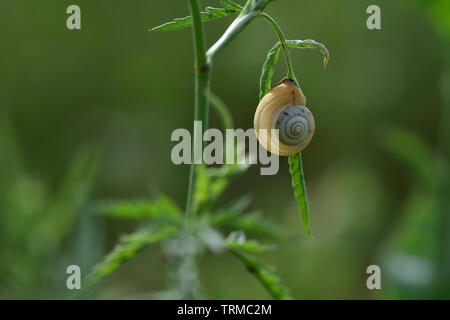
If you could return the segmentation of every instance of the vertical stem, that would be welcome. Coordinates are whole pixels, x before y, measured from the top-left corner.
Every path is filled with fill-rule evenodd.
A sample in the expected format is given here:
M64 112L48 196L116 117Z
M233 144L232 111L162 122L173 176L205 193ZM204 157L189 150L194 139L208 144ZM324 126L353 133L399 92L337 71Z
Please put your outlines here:
M284 35L280 27L276 21L269 15L265 13L264 13L259 14L263 17L272 25L276 32L278 36L283 49L287 65L288 73L288 78L295 80L298 85L298 81L295 78L292 62L286 43L286 40Z
M206 44L199 3L199 0L189 0L190 7L193 23L193 35L195 62L195 106L194 121L202 121L202 137L204 131L208 128L209 110L209 104L205 93L209 91L210 77L210 67L207 63L206 54ZM185 217L186 227L189 227L190 221L195 213L192 209L193 194L193 190L195 186L196 178L196 167L193 160L192 162L190 172L186 204ZM192 155L192 160L194 159L194 155ZM202 147L202 154L203 152L203 145Z
M193 160L200 155L195 155L193 151L191 159L185 214L185 233L181 239L182 245L180 251L181 255L178 267L179 294L182 299L195 299L197 295L197 284L198 284L196 263L197 249L196 241L192 234L192 226L194 225L195 213L193 209L193 199L196 182L196 166ZM189 4L193 23L193 36L195 63L194 65L195 73L195 102L194 121L201 121L202 127L201 137L208 127L209 109L208 99L206 95L209 90L210 77L209 66L206 60L206 45L200 9L199 0L189 0ZM200 157L203 157L203 144L202 144Z

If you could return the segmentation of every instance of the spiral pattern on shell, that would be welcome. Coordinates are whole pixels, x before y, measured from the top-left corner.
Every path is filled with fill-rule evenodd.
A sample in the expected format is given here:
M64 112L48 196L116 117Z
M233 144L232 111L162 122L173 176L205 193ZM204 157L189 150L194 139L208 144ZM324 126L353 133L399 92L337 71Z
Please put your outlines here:
M295 82L290 79L283 79L280 84L267 93L261 100L255 113L254 122L255 132L261 145L270 152L284 156L291 155L300 152L310 143L315 131L315 120L310 110L305 107L305 99L301 91Z
M279 141L287 145L297 145L307 138L309 133L313 127L311 112L304 106L297 105L293 105L286 108L280 115L278 119L276 128L279 129Z

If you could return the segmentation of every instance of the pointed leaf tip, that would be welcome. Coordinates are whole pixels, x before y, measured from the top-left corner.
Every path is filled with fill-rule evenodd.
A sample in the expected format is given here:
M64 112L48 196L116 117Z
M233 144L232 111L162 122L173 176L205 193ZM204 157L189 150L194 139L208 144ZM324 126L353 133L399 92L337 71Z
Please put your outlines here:
M292 185L294 189L294 193L298 203L298 208L300 212L302 222L304 226L306 232L309 238L313 238L311 231L309 217L309 207L308 203L306 190L306 186L304 178L301 155L299 152L295 154L290 156L289 161L290 172L292 177Z
M289 47L303 49L307 48L308 49L313 49L317 50L324 56L323 63L325 68L328 64L329 60L330 57L329 52L325 45L314 40L310 39L305 39L307 40L286 40L286 43Z

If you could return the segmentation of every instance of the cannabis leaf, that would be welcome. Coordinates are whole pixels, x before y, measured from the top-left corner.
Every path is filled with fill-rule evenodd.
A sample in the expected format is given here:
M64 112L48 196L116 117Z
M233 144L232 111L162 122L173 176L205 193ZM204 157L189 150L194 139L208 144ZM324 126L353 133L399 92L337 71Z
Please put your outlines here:
M268 51L265 62L264 62L260 79L260 97L259 95L260 101L263 96L269 92L271 88L271 82L276 63L277 63L280 51L282 46L281 42L278 42ZM327 48L323 44L311 39L305 40L286 40L285 44L289 47L303 49L311 49L318 50L323 56L324 60L323 61L325 67L328 63L329 59L329 53Z
M177 228L170 226L163 227L136 233L122 237L119 242L110 254L107 255L102 262L95 266L92 272L85 279L86 283L84 288L89 288L109 275L140 252L153 244L170 237L176 236L178 232Z
M258 260L258 259L251 255L253 253L257 253L266 251L269 248L260 244L255 241L245 241L245 234L240 232L233 232L228 238L226 242L226 248L236 257L241 261L250 273L254 275L257 280L261 283L272 296L274 299L283 300L287 300L292 299L288 293L286 288L282 285L280 280L271 267Z
M274 240L280 238L281 234L277 227L263 219L257 212L241 214L238 212L230 208L226 208L214 213L211 219L211 224L213 227L226 229L227 230L242 230L249 234L250 234L267 238Z
M303 225L308 236L312 237L310 226L309 217L309 209L306 191L306 187L302 165L301 153L296 153L296 154L289 156L289 161L290 171L292 178L292 185L294 189L294 193L298 203L298 208L300 212Z
M219 8L207 7L204 12L201 12L201 16L202 22L206 22L230 15L235 14L240 12L242 8L238 5L228 0L220 1L225 8ZM192 17L190 16L180 18L176 18L169 22L163 24L159 26L153 28L149 31L173 31L189 27L192 25Z
M281 43L277 43L275 46L270 49L268 53L265 61L263 65L262 72L260 79L260 97L259 95L260 100L270 91L271 87L271 81L273 73L275 68L275 64L277 63L281 47Z
M176 223L181 223L183 219L183 215L181 210L174 201L165 195L161 194L154 199L125 200L107 201L103 201L99 203L94 207L94 211L100 214L115 218L132 219L134 220L149 219L165 220Z
M290 172L292 176L292 184L294 188L294 193L298 203L298 207L301 214L301 219L307 234L312 237L309 219L309 209L302 165L301 154L297 153L289 157ZM278 59L281 47L281 42L278 42L275 46L270 49L263 65L260 80L260 99L270 91L271 87L271 82L275 66ZM297 48L309 48L319 50L324 57L324 65L328 64L329 57L329 53L327 49L324 45L313 40L307 39L309 40L286 40L286 46Z
M311 39L306 39L308 40L286 40L286 45L293 48L298 48L303 49L305 48L318 50L323 55L324 59L323 61L324 67L326 67L329 60L329 52L327 48L323 44Z

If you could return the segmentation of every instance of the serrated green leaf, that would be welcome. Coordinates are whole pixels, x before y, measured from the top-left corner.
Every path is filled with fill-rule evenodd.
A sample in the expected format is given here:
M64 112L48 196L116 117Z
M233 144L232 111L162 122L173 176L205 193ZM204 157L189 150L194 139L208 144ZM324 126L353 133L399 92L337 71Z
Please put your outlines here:
M210 169L203 165L198 165L196 169L197 171L197 177L196 184L194 192L194 199L192 207L194 212L210 212L214 207L217 201L226 189L230 181L229 176L214 176L210 175ZM228 167L228 165L225 165L221 168Z
M244 251L248 253L260 253L265 252L273 248L273 246L265 245L261 244L254 240L238 241L232 240L234 239L228 240L228 238L225 242L225 244L226 248L230 250L239 250Z
M309 237L312 237L310 226L309 217L309 209L306 191L306 187L305 183L303 170L302 165L301 153L296 153L296 154L289 156L289 161L290 171L292 178L292 185L294 189L294 193L298 203L298 208L300 212L302 222L304 226L305 230Z
M210 189L211 179L207 173L207 169L205 165L198 165L196 169L196 174L197 174L192 207L192 212L198 212L200 208L206 207L210 200L209 187Z
M212 210L220 197L224 192L228 186L230 182L229 177L211 177L208 173L209 169L199 166L198 170L197 183L195 195L196 195L195 206L197 209L208 212ZM226 167L230 165L225 165L222 167Z
M276 64L278 60L280 51L282 47L280 42L278 42L270 49L268 53L262 69L262 73L260 79L260 92L259 99L261 100L271 89L271 83L272 77ZM286 44L288 47L304 49L305 48L319 50L317 51L321 52L324 58L324 66L326 66L329 60L329 53L326 47L321 43L315 41L315 40L308 39L306 40L286 40Z
M275 66L278 60L279 55L281 47L280 43L278 43L270 49L268 53L265 61L262 68L262 73L260 79L260 93L259 98L260 100L270 91L271 87L271 81Z
M220 0L220 2L225 9L232 10L236 10L241 11L243 9L242 6L239 5L230 0Z
M183 212L175 202L174 200L163 194L160 194L154 199L157 211L164 213L174 219L174 221L182 221L183 219Z
M218 199L224 192L228 186L230 182L230 180L226 178L215 178L217 179L213 179L212 183L210 184L210 188L211 200L215 203Z
M241 11L236 8L232 8L230 4L227 2L228 8L219 8L207 7L204 12L201 12L201 16L202 22L206 22L223 17L238 13ZM149 31L173 31L178 30L192 26L192 17L190 16L180 18L176 18L173 20L153 28Z
M250 273L252 273L256 278L265 288L274 299L281 300L288 300L292 299L288 293L286 288L281 284L280 280L274 273L269 266L266 265L254 257L246 253L242 250L234 248L229 248L229 251L241 261Z
M325 68L329 60L329 52L327 48L323 44L311 39L307 39L305 40L286 40L286 45L290 47L295 48L306 49L304 48L319 50L317 51L321 52L324 58L323 63Z
M228 230L242 230L249 234L260 236L272 239L278 239L280 235L278 228L266 221L256 212L243 214L241 216L238 212L228 209L224 209L214 214L211 218L211 225L217 228L222 228Z
M119 242L110 254L107 255L102 262L95 266L90 274L86 278L83 288L88 289L108 276L125 263L137 255L137 254L151 245L178 234L178 230L172 226L166 226L159 229L136 233L122 237Z
M247 164L243 165L237 164L225 164L219 168L208 168L203 165L197 165L197 178L194 197L193 210L209 212L213 210L217 202L229 185L234 177L244 172L250 166Z
M213 168L209 169L205 172L211 177L212 177L209 191L211 198L214 204L224 192L229 185L232 181L232 179L245 172L249 168L250 164L224 164L220 169Z
M182 222L182 217L183 215L181 210L173 200L164 195L160 195L153 200L149 199L132 200L106 201L97 204L94 208L94 212L115 218L134 219L138 220L145 219L165 219L174 222Z

